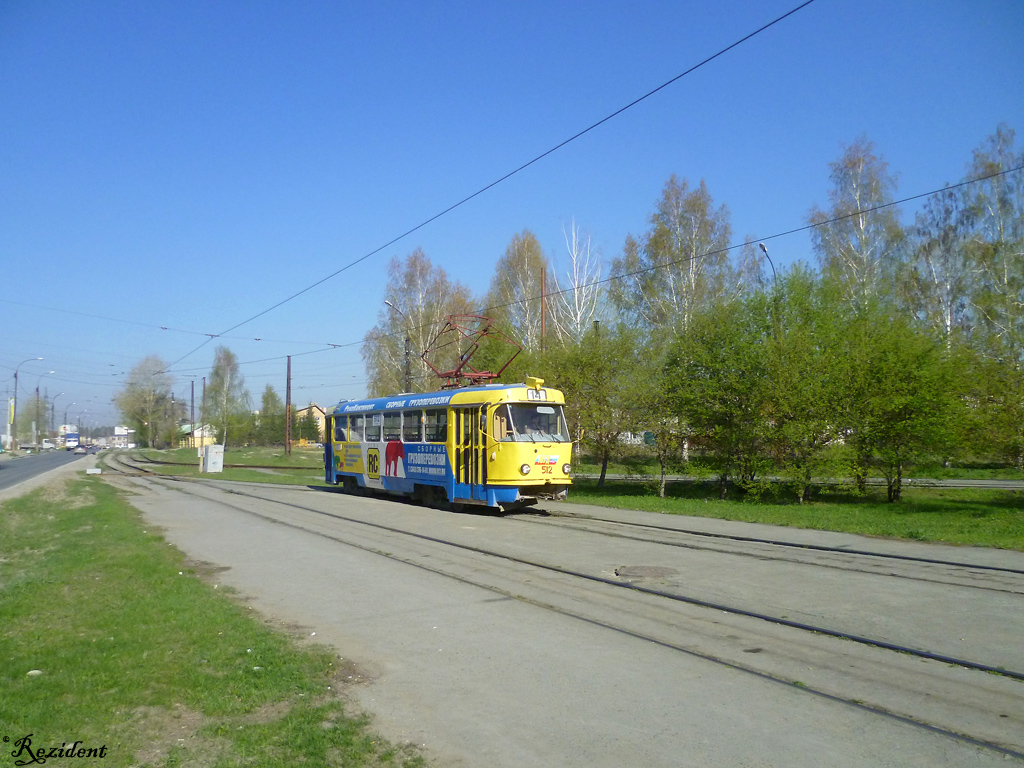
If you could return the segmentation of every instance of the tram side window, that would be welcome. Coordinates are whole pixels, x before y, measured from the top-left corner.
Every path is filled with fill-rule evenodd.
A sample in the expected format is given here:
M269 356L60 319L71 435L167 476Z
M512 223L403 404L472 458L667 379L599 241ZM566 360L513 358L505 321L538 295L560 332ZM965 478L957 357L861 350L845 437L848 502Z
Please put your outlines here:
M333 417L334 442L345 442L347 439L347 417L343 415L337 415Z
M375 414L371 414L365 417L365 442L379 442L381 438L382 414L379 413Z
M357 442L362 441L363 437L363 425L364 417L361 415L354 415L349 418L349 432L348 436L350 441Z
M422 424L423 420L421 411L405 411L403 417L403 442L422 442Z
M390 412L383 415L383 439L385 442L398 441L401 439L401 412Z
M434 410L426 410L425 415L426 442L447 442L447 411L443 409L436 409Z

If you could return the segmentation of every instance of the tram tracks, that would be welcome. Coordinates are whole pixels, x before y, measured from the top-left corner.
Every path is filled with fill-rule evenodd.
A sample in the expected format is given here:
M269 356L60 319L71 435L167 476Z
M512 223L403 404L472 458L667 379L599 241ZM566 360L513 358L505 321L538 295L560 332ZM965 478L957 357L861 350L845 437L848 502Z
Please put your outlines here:
M191 496L226 505L266 521L302 531L493 592L503 599L515 599L795 689L1024 759L1024 744L1012 735L1024 722L1020 672L865 638L857 638L819 626L762 615L720 603L696 599L594 573L586 573L519 554L413 530L324 507L316 501L297 502L295 489L254 492L241 485L215 490L206 483L183 483L166 478L155 481ZM358 499L387 509L393 502ZM332 494L323 494L331 508L337 506ZM865 647L855 652L853 644L864 642ZM279 491L286 498L272 498Z
M1024 570L1004 566L948 560L842 547L833 547L800 542L743 536L699 530L610 519L595 516L556 512L520 512L507 518L527 523L556 526L598 535L665 546L721 553L734 556L801 564L805 565L978 589L1024 595Z

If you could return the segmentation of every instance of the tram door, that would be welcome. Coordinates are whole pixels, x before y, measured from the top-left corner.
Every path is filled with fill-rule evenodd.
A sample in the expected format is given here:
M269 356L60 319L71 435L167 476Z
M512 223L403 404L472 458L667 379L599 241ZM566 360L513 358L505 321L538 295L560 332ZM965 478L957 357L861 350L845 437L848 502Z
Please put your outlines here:
M328 415L325 420L324 460L325 474L325 482L329 485L337 484L337 480L334 473L335 468L333 444L334 434L334 416Z
M487 500L484 486L487 482L486 442L483 430L486 423L486 406L456 407L454 413L455 420L454 433L456 443L454 469L456 488L456 497L480 500Z

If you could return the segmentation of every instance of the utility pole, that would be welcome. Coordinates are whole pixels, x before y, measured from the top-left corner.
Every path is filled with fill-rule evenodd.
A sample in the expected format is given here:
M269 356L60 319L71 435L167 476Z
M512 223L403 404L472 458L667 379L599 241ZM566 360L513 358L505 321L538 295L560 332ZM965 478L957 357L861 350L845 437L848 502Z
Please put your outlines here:
M205 421L201 430L203 445L202 447L205 449L205 439L206 435L205 431L206 401L206 378L204 375L203 380L201 408L201 420Z
M191 448L195 449L195 411L194 407L195 403L194 378L191 382L190 420L190 444Z
M31 361L40 361L44 358L39 357L27 359L18 364L15 369L14 380L14 397L12 415L12 436L11 449L14 450L18 447L17 426L17 408L18 386L18 375L21 365Z
M540 348L542 353L545 348L546 324L546 267L543 267L541 274L541 315Z
M411 340L407 333L405 337L405 349L404 353L405 357L404 364L404 376L405 382L404 391L408 393L412 391L411 354Z
M389 301L385 299L384 303L402 317L405 322L404 355L404 391L408 393L412 392L411 352L411 339L409 333L409 318L397 307Z
M286 404L285 439L285 449L286 455L291 455L291 358L290 354L287 358Z

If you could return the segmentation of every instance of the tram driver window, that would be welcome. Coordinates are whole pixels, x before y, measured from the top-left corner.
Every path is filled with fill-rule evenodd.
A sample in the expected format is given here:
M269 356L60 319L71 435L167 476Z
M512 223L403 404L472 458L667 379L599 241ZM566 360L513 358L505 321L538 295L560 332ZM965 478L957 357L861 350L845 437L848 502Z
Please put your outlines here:
M434 410L426 410L425 415L426 442L447 442L447 411L442 409L436 409Z
M334 432L334 442L345 442L347 439L347 416L333 416Z
M522 442L568 442L568 434L561 406L553 405L511 404L508 407L515 435L511 439Z

